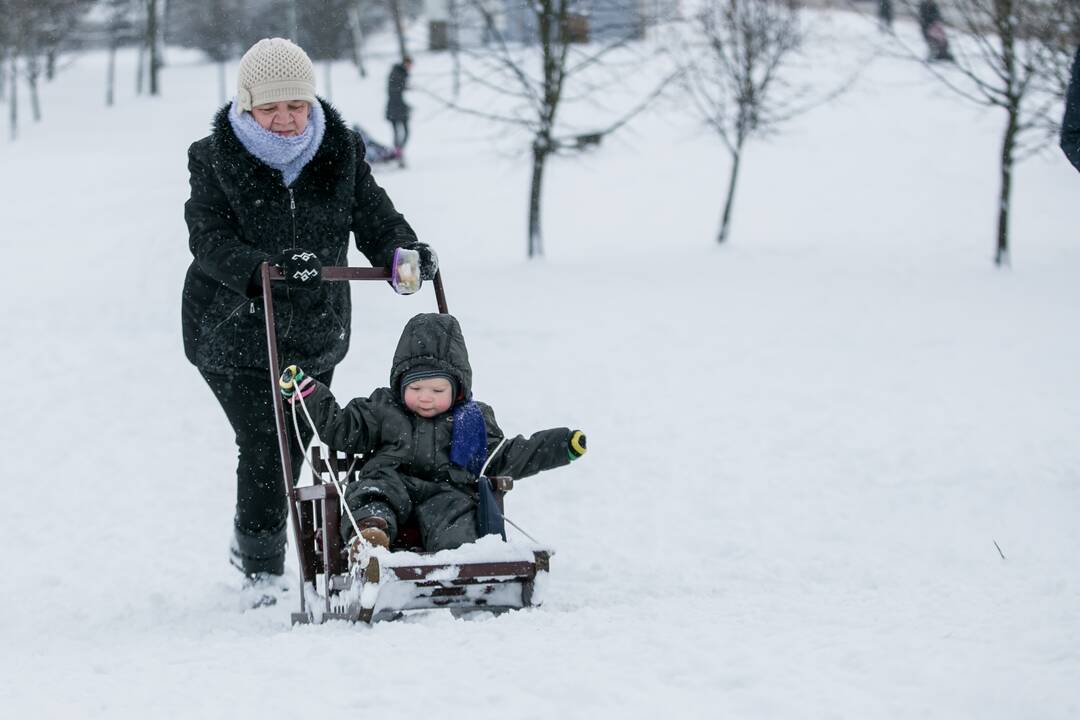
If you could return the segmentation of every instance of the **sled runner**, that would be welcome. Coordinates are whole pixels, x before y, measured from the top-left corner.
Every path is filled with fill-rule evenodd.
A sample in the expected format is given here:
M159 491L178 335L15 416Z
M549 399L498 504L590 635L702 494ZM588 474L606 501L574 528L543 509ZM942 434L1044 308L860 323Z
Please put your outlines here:
M460 611L483 610L496 612L533 606L537 584L548 574L551 551L538 546L504 542L498 535L486 535L474 544L430 554L421 550L418 530L411 523L402 526L390 551L360 542L349 553L339 531L352 518L342 511L341 488L356 477L364 458L334 451L324 454L317 443L313 443L310 456L311 485L296 486L293 477L285 403L277 388L280 367L274 322L271 282L283 279L280 269L265 262L261 268L264 312L268 342L269 363L283 476L303 587L299 612L292 613L292 623L319 623L331 620L371 623L378 620L395 619L410 610L445 608ZM396 280L396 275L388 268L324 267L323 281ZM510 477L481 478L501 514L504 494L514 487ZM439 312L448 313L441 277L437 272L433 282Z

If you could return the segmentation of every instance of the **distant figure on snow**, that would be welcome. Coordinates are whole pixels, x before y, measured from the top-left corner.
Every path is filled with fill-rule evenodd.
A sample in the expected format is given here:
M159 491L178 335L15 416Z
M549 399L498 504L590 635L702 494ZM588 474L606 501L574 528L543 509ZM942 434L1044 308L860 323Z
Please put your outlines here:
M404 102L404 92L407 87L409 75L413 65L413 60L410 56L406 55L401 62L394 65L388 76L386 118L392 125L394 142L394 147L398 154L399 165L404 166L403 151L409 137L409 122L411 107Z
M1080 172L1080 48L1074 58L1066 100L1065 110L1060 139L1060 145L1066 156L1076 169Z
M953 61L949 46L944 21L940 8L935 0L921 0L918 6L918 17L920 29L928 48L928 61Z
M390 162L399 158L401 154L399 150L393 147L382 144L377 141L365 130L358 123L354 123L352 129L361 137L366 149L365 158L369 164L381 164Z
M879 0L878 5L878 16L880 29L884 32L892 32L892 27L894 16L892 0Z

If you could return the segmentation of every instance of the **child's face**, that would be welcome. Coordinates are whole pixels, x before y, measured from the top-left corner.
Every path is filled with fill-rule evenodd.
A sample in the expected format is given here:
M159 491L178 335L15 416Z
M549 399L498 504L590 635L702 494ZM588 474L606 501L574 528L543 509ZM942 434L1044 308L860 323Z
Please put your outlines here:
M421 417L430 418L447 411L453 403L452 383L447 378L426 378L409 383L405 388L404 397L404 402L407 408Z

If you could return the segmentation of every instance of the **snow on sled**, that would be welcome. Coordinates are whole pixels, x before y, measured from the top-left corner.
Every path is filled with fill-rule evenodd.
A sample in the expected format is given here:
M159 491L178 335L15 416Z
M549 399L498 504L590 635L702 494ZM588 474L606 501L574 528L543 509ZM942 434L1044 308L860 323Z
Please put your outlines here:
M269 363L283 476L303 587L299 611L291 615L293 623L319 623L334 619L368 623L400 617L405 611L441 608L463 611L483 610L496 612L538 605L538 588L548 573L552 550L531 543L507 542L499 535L486 535L476 542L456 549L430 553L421 551L418 531L411 522L401 528L390 551L360 541L349 551L341 537L342 522L354 522L342 500L344 485L355 479L364 458L331 451L324 455L318 444L313 444L310 458L311 484L298 486L294 482L284 401L278 391L279 363L270 284L282 280L281 270L264 262L262 269L263 306L268 340ZM413 251L395 253L394 268L323 267L323 281L388 280L401 292L418 290L418 259ZM483 477L479 480L502 515L504 494L514 487L512 477ZM440 273L432 281L440 313L448 312Z
M305 588L319 588L323 607L303 608L293 615L293 622L323 622L330 619L366 622L397 618L403 611L436 608L501 611L535 605L536 586L549 569L550 551L536 546L506 542L496 535L488 535L473 544L429 554L418 549L419 535L414 524L404 526L390 551L364 544L351 557L341 540L340 529L343 520L338 485L331 477L354 476L357 469L347 470L352 460L337 452L324 459L320 448L313 447L311 461L315 471L313 484L296 489L301 529L300 558ZM499 499L514 485L511 478L492 478Z

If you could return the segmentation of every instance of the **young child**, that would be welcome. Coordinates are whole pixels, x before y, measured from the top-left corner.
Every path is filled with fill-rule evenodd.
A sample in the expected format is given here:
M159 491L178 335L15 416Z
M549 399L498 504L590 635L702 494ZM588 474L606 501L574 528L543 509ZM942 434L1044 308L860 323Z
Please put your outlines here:
M282 374L282 391L303 423L303 412L294 396L298 389L320 437L331 449L365 455L358 477L345 488L345 500L367 542L389 548L402 524L412 516L417 520L424 549L431 551L454 548L477 539L478 477L487 459L505 438L489 405L472 400L472 374L464 338L456 318L445 314L419 314L406 324L394 355L389 387L379 388L368 398L355 398L342 409L326 386L292 367ZM527 439L520 435L506 440L491 460L485 475L521 478L564 465L586 453L586 436L579 430L555 428L537 432ZM355 532L350 521L342 522L342 537L348 543Z

